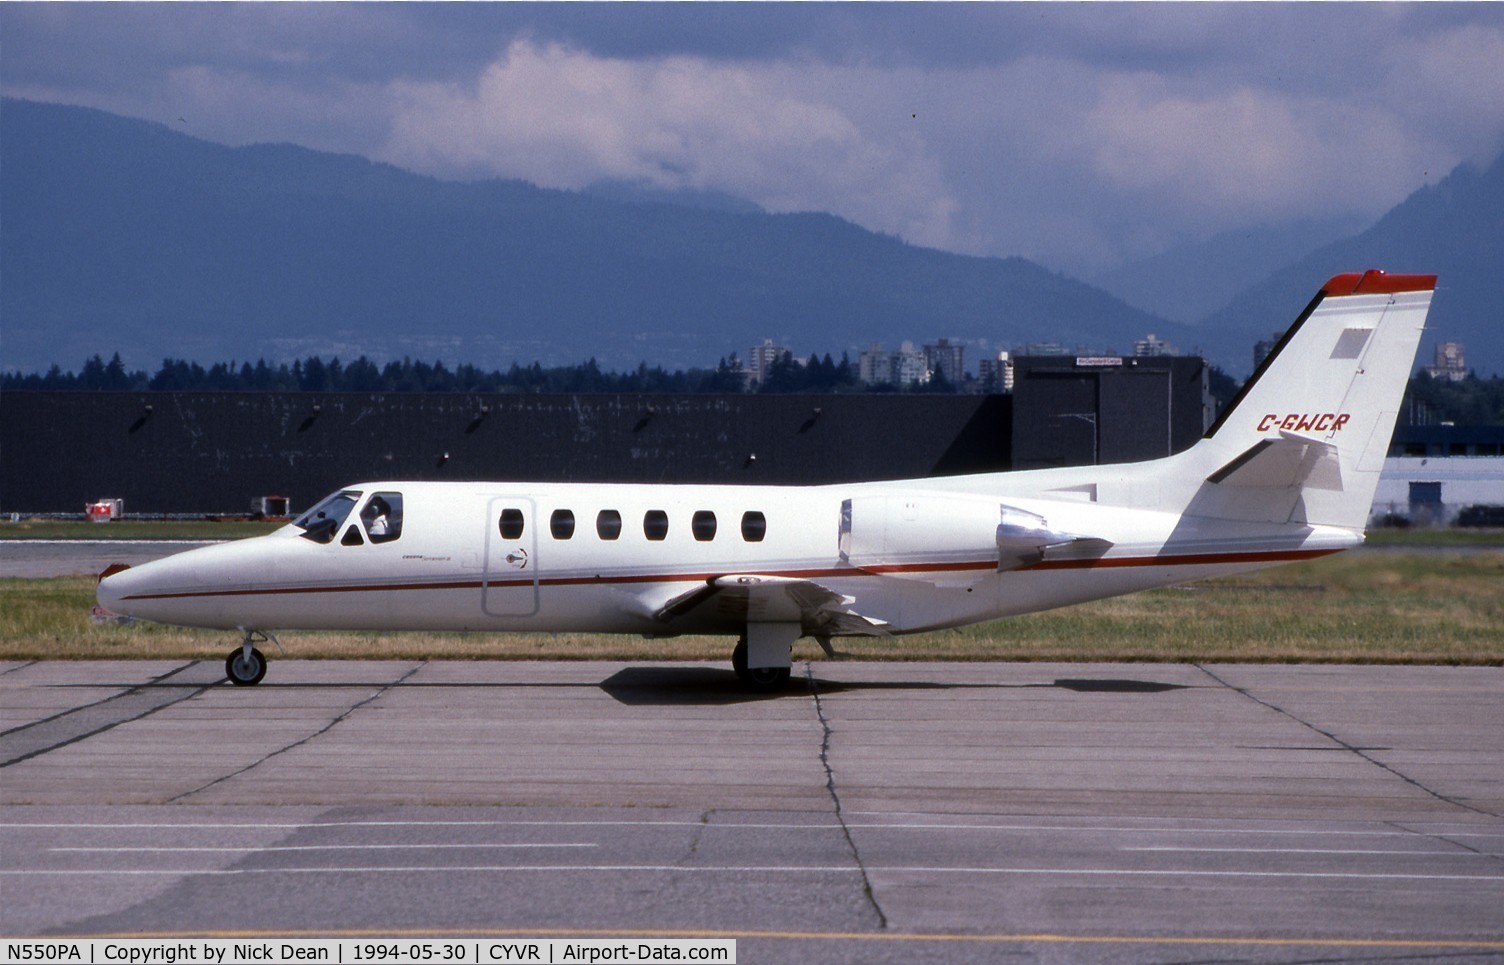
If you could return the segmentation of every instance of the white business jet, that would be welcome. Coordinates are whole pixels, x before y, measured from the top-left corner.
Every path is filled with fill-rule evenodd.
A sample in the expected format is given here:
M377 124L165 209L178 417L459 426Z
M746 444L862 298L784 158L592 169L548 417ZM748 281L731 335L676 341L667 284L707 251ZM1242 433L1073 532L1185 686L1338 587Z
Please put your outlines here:
M737 637L732 666L751 689L776 690L790 677L792 643L810 635L830 654L832 637L931 631L1334 553L1359 545L1435 285L1435 276L1369 272L1330 279L1203 439L1181 454L1140 463L837 485L789 486L376 482L350 485L272 534L194 550L101 577L98 602L116 613L177 625L239 630L244 636L225 663L234 684L256 684L267 668L257 644L277 629L595 632L665 636L696 632Z

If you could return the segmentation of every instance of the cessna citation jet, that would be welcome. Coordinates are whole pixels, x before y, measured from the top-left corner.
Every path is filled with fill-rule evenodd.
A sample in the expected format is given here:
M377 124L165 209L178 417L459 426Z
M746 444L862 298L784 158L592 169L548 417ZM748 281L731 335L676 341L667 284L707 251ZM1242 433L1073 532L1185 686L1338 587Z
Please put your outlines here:
M830 654L832 637L930 631L1335 553L1359 545L1435 285L1435 276L1367 272L1330 278L1204 438L1183 453L1140 463L819 486L664 485L382 481L350 485L272 534L194 550L101 576L97 601L115 613L176 625L239 630L243 637L225 663L234 684L256 684L267 664L256 645L278 629L596 632L664 636L690 633L735 636L732 666L750 689L778 690L790 677L792 643L810 635Z

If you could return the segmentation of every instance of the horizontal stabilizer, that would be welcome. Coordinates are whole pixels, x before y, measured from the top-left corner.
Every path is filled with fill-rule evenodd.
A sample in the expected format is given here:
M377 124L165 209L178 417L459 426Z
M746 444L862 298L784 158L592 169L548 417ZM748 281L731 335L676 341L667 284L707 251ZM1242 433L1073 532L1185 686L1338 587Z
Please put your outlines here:
M1306 488L1340 492L1343 487L1338 447L1326 442L1281 431L1278 438L1261 440L1206 478L1208 482L1224 486L1267 488Z

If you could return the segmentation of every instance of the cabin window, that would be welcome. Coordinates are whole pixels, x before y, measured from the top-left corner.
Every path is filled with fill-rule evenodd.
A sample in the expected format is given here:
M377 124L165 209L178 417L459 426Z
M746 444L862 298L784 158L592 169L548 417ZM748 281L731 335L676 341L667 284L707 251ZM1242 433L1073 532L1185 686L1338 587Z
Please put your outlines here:
M600 539L606 541L614 541L620 537L622 530L622 518L619 511L607 509L599 512L596 521L596 530Z
M499 530L502 538L508 540L517 540L522 538L525 528L525 522L524 515L521 509L513 508L506 508L501 511L499 522Z
M557 509L550 516L550 532L555 540L570 540L575 532L575 517L573 511L566 509Z
M743 514L741 522L741 531L744 540L750 542L762 542L766 533L766 520L764 514L758 511L748 511Z
M666 538L669 528L669 520L666 512L661 510L650 510L645 513L643 525L646 538L651 541L661 541Z
M303 529L302 536L316 542L328 544L333 541L336 533L358 501L361 495L359 491L342 491L327 497L294 521L293 525Z
M378 492L372 496L361 511L360 517L370 542L376 544L394 541L400 537L402 529L403 509L403 496L398 492Z
M714 540L717 529L717 520L713 511L696 511L692 518L692 532L695 540L704 542Z

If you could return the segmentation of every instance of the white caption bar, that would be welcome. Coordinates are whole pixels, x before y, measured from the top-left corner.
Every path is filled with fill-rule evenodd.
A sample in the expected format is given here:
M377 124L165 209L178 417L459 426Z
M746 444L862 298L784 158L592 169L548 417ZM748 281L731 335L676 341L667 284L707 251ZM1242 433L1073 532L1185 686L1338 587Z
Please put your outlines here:
M0 940L6 961L42 965L181 965L278 965L315 962L333 965L382 965L386 963L431 963L435 965L490 965L496 963L543 965L611 965L618 963L673 962L733 965L737 961L735 939L666 939L640 938L524 939L292 939L271 938L250 940L174 939Z

